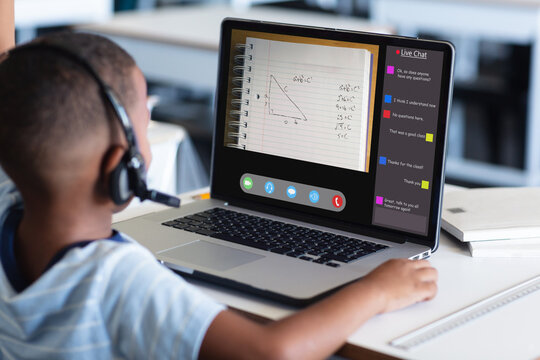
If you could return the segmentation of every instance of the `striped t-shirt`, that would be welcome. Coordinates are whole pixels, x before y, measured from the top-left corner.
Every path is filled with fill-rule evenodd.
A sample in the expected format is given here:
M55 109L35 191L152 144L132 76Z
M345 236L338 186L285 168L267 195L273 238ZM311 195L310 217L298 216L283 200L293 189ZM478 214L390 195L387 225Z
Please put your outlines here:
M124 241L106 239L93 241L83 247L72 248L37 280L20 292L16 291L3 264L0 268L0 359L97 359L118 358L141 359L194 359L198 357L200 345L208 327L215 317L224 307L203 294L172 272L159 264L150 252L123 234ZM4 241L12 230L5 218L20 206L20 196L0 167L0 241ZM0 249L10 252L10 247L0 243Z

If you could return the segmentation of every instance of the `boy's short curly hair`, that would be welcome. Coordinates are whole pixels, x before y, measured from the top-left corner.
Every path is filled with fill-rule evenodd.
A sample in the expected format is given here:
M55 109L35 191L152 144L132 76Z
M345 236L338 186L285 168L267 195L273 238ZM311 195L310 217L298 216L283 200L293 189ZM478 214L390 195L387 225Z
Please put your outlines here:
M17 175L39 182L47 182L47 173L62 166L69 166L69 160L62 164L63 158L67 159L70 152L75 152L80 143L98 136L111 137L118 120L114 119L95 80L80 64L54 51L40 48L12 53L0 63L0 163L12 177ZM77 53L93 66L103 80L114 89L129 113L130 109L136 99L132 73L136 63L133 58L113 42L103 37L84 33L64 32L37 38L34 42L59 45Z

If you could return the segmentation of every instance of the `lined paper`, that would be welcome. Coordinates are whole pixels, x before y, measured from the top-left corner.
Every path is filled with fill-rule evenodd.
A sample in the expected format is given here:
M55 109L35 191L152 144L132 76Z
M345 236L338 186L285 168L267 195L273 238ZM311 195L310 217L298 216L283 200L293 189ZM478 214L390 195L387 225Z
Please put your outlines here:
M372 56L368 50L362 49L285 42L248 37L246 43L253 46L247 46L243 87L250 88L249 94L244 94L241 120L248 123L244 137L238 141L247 150L339 167L355 170L366 171L369 121L369 105L371 84Z

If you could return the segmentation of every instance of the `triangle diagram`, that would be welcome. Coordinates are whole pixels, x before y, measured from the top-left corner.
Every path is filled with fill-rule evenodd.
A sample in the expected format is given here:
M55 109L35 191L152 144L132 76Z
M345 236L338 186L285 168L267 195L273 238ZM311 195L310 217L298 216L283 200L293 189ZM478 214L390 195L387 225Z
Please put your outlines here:
M268 104L269 105L268 110L270 115L280 116L282 117L294 119L296 124L296 120L301 120L306 121L307 119L305 115L295 102L289 96L286 92L285 88L281 85L273 75L270 75L269 99Z

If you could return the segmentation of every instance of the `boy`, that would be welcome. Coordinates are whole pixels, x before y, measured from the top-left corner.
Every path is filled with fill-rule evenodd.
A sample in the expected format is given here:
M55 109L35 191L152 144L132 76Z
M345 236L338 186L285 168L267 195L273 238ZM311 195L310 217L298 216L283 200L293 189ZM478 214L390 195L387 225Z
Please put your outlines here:
M15 184L20 194L4 174L0 174L0 335L0 349L4 358L186 358L283 359L324 358L339 348L350 334L372 316L432 298L436 292L437 272L425 261L393 260L382 265L367 276L320 302L287 318L265 326L254 323L217 304L155 261L151 254L134 241L111 229L112 214L120 209L110 198L109 178L126 150L126 140L94 80L83 67L66 57L44 48L11 53L0 65L0 164ZM131 118L141 152L148 165L151 151L145 134L149 116L146 106L146 86L144 78L131 57L108 40L93 35L65 33L41 38L38 42L60 45L79 54L95 68L103 80L116 91Z

